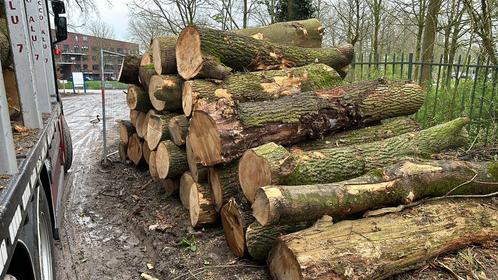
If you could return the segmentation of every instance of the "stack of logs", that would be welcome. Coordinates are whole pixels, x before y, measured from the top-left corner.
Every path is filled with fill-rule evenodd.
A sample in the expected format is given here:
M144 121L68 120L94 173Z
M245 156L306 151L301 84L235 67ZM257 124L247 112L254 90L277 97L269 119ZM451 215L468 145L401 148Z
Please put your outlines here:
M330 48L321 48L323 28L317 20L311 19L231 32L193 26L186 27L178 37L158 37L153 40L149 50L141 57L126 57L121 70L120 81L129 84L127 98L130 109L130 121L121 121L119 127L121 137L120 154L137 165L148 164L150 175L163 185L169 195L176 193L189 213L192 226L198 228L222 223L228 246L235 255L268 262L272 276L278 279L361 279L382 278L416 266L423 261L447 250L498 237L498 216L491 203L482 197L494 195L498 189L498 164L491 162L465 162L453 160L431 160L431 155L466 145L468 141L465 127L470 120L462 118L422 130L409 116L417 112L424 102L425 94L420 86L410 81L388 81L384 79L352 83L343 81L353 57L353 48L349 43ZM473 198L459 201L439 199L448 198Z

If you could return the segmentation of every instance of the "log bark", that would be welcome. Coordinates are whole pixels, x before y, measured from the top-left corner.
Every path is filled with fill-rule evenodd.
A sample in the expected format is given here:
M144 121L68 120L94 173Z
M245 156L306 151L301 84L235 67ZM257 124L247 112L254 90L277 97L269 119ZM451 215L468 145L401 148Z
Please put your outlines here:
M243 152L250 148L270 142L286 145L300 142L306 139L316 139L327 133L337 132L375 122L388 118L411 114L416 112L423 103L425 95L419 86L413 83L389 82L382 80L356 83L331 89L303 93L278 99L271 102L250 102L235 104L225 99L220 100L215 103L210 103L197 109L190 122L189 135L193 151L199 159L201 164L210 166L219 163L226 163L241 156Z
M148 112L151 108L152 107L148 94L143 90L141 86L130 84L128 87L127 99L128 107L133 110L137 110L143 112Z
M163 74L173 74L177 73L176 59L175 48L177 37L175 36L164 36L160 37L157 37L152 40L151 47L152 59L154 63L154 67L156 74L160 75Z
M189 125L188 119L183 115L177 115L179 116L172 117L169 122L168 125L169 134L171 139L176 145L181 146L185 145L186 141L186 137L188 133L188 129Z
M267 186L257 190L253 207L253 214L259 223L263 225L290 223L309 220L315 220L325 215L331 216L335 219L369 210L412 203L414 201L429 197L439 197L447 194L456 195L478 195L498 192L498 174L494 174L489 170L498 167L498 163L477 163L457 161L422 161L407 160L388 167L376 169L361 177L337 183L312 185L288 186Z
M219 212L223 205L228 202L229 199L233 197L237 197L241 191L237 174L238 174L238 161L236 161L226 165L222 165L213 167L209 167L209 172L208 179L213 191L213 196L215 203L215 209Z
M217 213L215 209L210 187L204 184L196 183L194 182L190 188L189 203L189 209L191 224L194 228L200 228L206 226L211 225L217 222Z
M123 59L118 76L118 81L122 83L129 84L140 84L139 77L139 71L141 59L141 56L129 55Z
M135 133L136 133L136 131L131 122L132 121L125 120L121 120L118 122L118 126L121 143L128 144L129 137Z
M182 94L183 80L179 76L175 75L156 75L151 78L149 88L149 97L158 108L163 108L160 110L166 110L172 112L182 112Z
M220 213L225 239L232 253L238 257L244 257L247 253L246 240L245 238L247 227L255 221L251 214L250 205L245 199L230 198L227 202L221 209Z
M161 141L170 139L169 129L168 126L170 119L176 115L174 114L154 114L150 116L147 129L148 141L149 148L152 150L155 150Z
M126 163L127 159L128 159L127 154L127 144L120 142L118 148L118 152L120 159L122 163Z
M185 150L177 146L170 140L166 140L159 143L156 152L156 166L159 178L164 179L168 178L170 179L179 178L184 172L188 170L188 165Z
M448 149L460 147L467 143L467 134L464 127L470 121L466 118L460 118L452 121L417 132L405 134L385 140L350 146L292 153L287 151L281 146L270 143L247 151L241 159L239 165L239 178L242 189L249 201L253 202L256 190L263 186L274 185L300 185L338 182L360 176L374 169L383 167L396 162L405 157L423 157L428 158L431 154L440 152Z
M147 140L144 140L142 147L142 149L143 157L148 166L150 163L150 155L152 151L149 148L147 144Z
M324 28L318 19L307 19L307 20L283 22L277 23L262 27L234 30L235 33L251 37L257 39L285 45L296 46L307 48L320 48L322 45L322 41Z
M130 120L134 128L135 126L136 128L137 121L139 114L140 111L134 110L130 110Z
M159 176L157 171L156 162L156 151L151 151L150 155L149 156L149 172L152 178L155 179L159 179Z
M182 30L177 41L176 52L177 65L179 74L186 80L200 77L220 79L219 72L212 73L213 64L227 66L237 71L246 70L250 71L280 69L307 65L316 62L327 64L336 70L344 78L346 74L347 67L352 61L354 54L353 45L345 44L332 48L309 49L305 48L275 44L230 32L192 26L188 26Z
M305 91L309 91L335 87L342 84L342 79L335 70L324 64L311 64L306 66L280 70L274 70L255 72L236 73L230 76L223 81L193 80L185 82L183 89L183 110L186 116L190 116L192 111L201 106L207 103L214 102L221 98L228 98L236 101L243 102L271 100L286 96L293 95Z
M143 139L145 134L144 133L144 128L147 115L146 113L139 111L139 113L136 122L136 133L139 137Z
M191 187L195 182L190 172L191 171L187 171L181 176L180 180L180 184L179 195L181 203L185 209L189 209L189 203L190 189Z
M152 76L156 75L153 62L152 59L152 55L148 51L143 54L140 64L139 71L139 78L140 84L144 87L142 88L148 89L149 87L150 80Z
M398 213L349 221L343 221L336 224L329 222L317 223L314 227L281 237L273 248L269 257L269 268L274 279L383 279L396 274L425 265L426 262L441 254L473 244L498 239L498 212L494 203L490 200L462 200L458 201L444 200L419 205Z
M128 143L127 152L128 158L137 166L141 164L143 160L143 155L142 148L143 142L137 134L133 134L130 138Z

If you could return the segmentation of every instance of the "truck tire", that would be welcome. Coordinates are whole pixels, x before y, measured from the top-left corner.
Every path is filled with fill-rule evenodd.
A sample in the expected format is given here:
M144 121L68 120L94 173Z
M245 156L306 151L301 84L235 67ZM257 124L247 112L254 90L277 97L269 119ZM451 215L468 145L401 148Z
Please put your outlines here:
M56 278L55 262L54 247L53 235L51 218L51 214L46 196L44 190L40 187L38 190L37 216L38 224L37 228L38 234L38 249L40 273L40 280L55 280Z
M71 168L73 159L73 149L71 136L69 128L64 118L63 123L63 128L64 144L65 150L64 152L65 156L64 167L64 171L66 172Z

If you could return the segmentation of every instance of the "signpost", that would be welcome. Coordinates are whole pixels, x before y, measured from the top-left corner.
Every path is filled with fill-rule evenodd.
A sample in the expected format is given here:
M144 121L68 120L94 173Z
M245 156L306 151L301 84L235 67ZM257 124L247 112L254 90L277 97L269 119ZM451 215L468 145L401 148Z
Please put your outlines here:
M82 72L74 72L72 73L73 83L73 93L76 94L75 89L76 87L83 88L84 90L85 95L86 93L86 89L83 74Z

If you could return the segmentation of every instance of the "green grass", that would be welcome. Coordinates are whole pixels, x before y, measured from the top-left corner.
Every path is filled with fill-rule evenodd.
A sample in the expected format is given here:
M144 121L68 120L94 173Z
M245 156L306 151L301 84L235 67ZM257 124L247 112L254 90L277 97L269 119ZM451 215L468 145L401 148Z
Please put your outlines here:
M117 89L124 90L128 88L127 84L125 84L115 81L106 81L105 83L112 86L112 89ZM101 81L97 81L93 80L94 81L86 81L86 88L89 89L96 90L101 88ZM66 90L71 89L72 91L73 86L73 82L67 82L65 85ZM59 89L63 89L65 87L59 81ZM107 89L111 89L111 87L106 87Z

